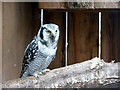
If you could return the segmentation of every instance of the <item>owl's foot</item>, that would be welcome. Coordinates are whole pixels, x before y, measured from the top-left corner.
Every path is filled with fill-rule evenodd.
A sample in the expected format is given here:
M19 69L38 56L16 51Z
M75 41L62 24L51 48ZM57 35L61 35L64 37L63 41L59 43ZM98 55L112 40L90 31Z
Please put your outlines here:
M50 71L50 69L46 69L41 72L44 74L45 74Z
M39 79L39 74L35 73L32 75L37 79Z
M42 75L42 72L40 72L36 71L33 75L34 77L39 78L40 76L38 75Z
M41 75L45 74L50 71L50 69L46 69L41 72L37 71L33 74L34 77L39 78L39 75Z

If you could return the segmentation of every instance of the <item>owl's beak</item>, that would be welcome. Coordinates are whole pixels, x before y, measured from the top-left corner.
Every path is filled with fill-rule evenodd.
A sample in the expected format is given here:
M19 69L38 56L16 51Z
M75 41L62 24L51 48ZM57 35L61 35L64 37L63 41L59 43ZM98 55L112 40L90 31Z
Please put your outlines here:
M50 35L50 38L53 43L55 40L55 39L54 35Z

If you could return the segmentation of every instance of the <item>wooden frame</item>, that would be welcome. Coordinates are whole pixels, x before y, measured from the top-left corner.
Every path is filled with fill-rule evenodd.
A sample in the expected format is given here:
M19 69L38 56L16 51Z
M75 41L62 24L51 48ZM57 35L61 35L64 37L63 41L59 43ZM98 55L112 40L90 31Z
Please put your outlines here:
M2 82L2 3L0 1L0 82Z
M111 2L107 1L109 2L105 1L107 2L39 2L38 7L44 9L108 9L108 8L110 9L117 8L115 9L120 8L120 2Z

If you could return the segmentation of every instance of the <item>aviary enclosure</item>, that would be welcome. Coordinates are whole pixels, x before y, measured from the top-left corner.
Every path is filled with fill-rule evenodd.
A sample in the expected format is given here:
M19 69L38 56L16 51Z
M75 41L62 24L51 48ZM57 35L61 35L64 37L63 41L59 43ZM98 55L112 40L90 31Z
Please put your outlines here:
M41 24L52 23L58 24L60 28L60 39L59 41L57 55L54 61L50 64L49 68L52 69L63 67L74 64L83 62L99 56L99 52L100 54L100 58L104 60L106 62L110 62L115 59L116 64L120 59L120 9L120 3L111 3L113 2L107 3L92 3L86 2L88 3L66 2L42 2L26 3L24 2L20 3L16 2L12 3L4 2L5 3L0 3L0 5L2 13L1 12L2 17L1 32L2 38L0 42L2 44L2 48L0 48L2 52L2 73L0 74L2 77L1 82L6 82L6 81L15 79L19 78L20 73L23 59L24 50L26 46L37 32ZM101 29L101 32L98 31ZM101 52L98 51L101 50ZM118 69L119 71L119 66Z

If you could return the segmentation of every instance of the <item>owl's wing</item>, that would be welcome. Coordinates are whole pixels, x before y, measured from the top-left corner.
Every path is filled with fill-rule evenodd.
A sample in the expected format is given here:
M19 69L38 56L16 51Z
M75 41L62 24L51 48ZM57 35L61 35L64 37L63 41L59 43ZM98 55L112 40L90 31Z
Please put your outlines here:
M24 55L24 57L22 67L21 76L19 77L21 77L28 67L31 62L35 59L38 51L38 47L36 37L34 37L32 41L30 42L32 43L29 43L25 50Z

